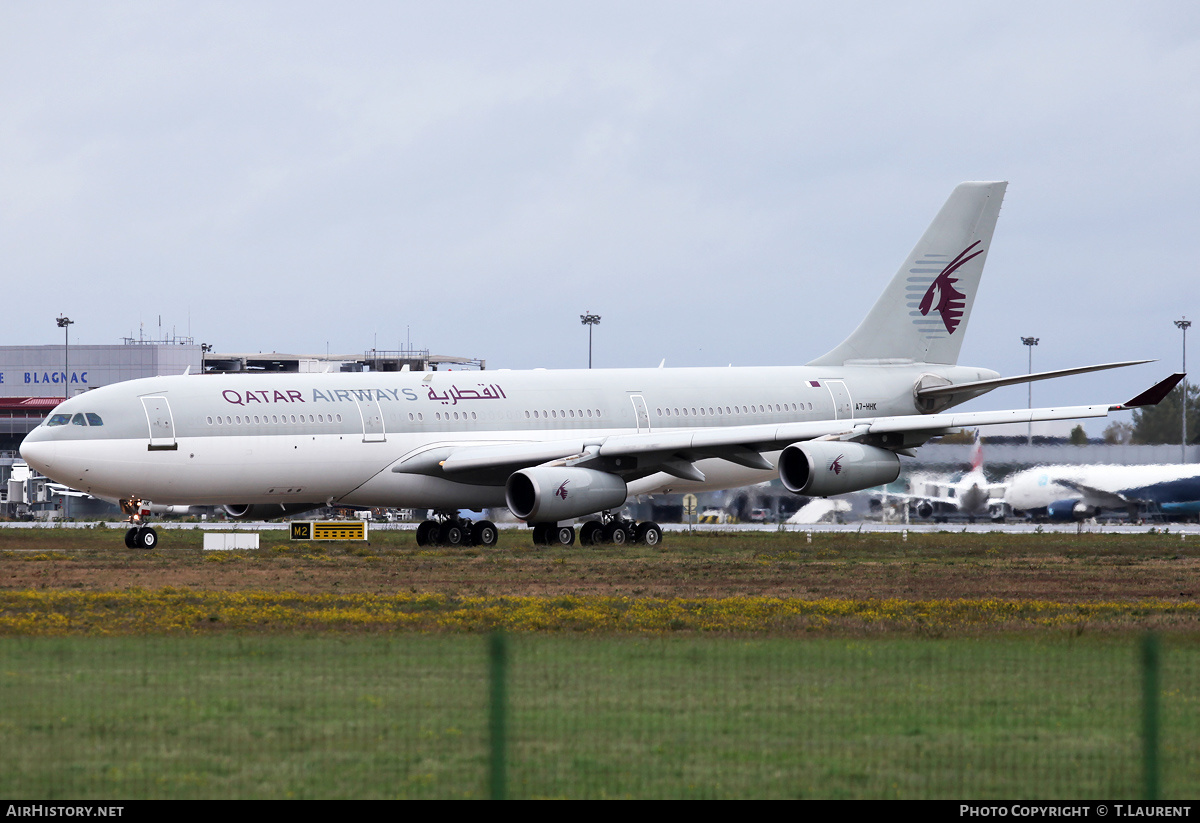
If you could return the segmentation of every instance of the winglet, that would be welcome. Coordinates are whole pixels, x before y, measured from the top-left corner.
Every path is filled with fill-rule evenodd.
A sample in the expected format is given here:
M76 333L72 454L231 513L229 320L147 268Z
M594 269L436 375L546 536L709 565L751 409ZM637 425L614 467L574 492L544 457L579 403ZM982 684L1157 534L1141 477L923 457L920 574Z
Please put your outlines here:
M1124 409L1152 406L1156 405L1185 377L1185 373L1175 373L1123 404L1110 407L1114 411Z

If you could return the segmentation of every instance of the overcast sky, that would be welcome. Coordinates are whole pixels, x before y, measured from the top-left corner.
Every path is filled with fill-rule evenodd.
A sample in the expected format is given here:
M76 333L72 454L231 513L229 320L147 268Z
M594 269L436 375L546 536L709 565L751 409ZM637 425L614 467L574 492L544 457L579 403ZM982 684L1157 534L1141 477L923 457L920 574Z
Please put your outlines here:
M587 362L586 309L604 317L594 336L596 366L796 365L824 353L854 329L958 181L1002 179L1011 181L960 362L1018 374L1027 368L1022 335L1039 336L1035 370L1133 358L1160 358L1159 364L1036 385L1035 404L1119 401L1180 366L1179 316L1200 317L1196 297L1200 216L1200 5L1193 2L1056 3L548 2L0 2L0 242L5 306L0 345L59 343L56 315L69 314L75 342L111 344L129 335L188 334L223 351L357 352L413 346L488 360L489 368L580 367ZM1025 389L998 391L970 408L1025 406Z

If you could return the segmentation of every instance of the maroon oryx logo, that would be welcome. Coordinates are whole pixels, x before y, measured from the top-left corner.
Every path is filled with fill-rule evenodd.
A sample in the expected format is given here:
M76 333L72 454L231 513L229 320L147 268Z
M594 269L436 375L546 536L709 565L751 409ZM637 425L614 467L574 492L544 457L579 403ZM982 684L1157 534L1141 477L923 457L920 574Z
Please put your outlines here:
M982 248L969 255L968 253L982 242L977 241L965 249L945 267L929 287L919 305L919 309L922 315L927 315L932 310L938 310L948 333L953 334L959 325L963 314L965 295L954 287L959 278L950 276L966 262L985 252ZM934 306L935 290L939 296L937 302Z
M554 492L554 496L560 497L564 501L568 498L568 493L566 489L567 484L570 481L565 479L558 489Z
M829 466L829 470L832 470L836 475L840 475L842 468L840 461L844 457L844 453L838 455L838 457L833 460Z

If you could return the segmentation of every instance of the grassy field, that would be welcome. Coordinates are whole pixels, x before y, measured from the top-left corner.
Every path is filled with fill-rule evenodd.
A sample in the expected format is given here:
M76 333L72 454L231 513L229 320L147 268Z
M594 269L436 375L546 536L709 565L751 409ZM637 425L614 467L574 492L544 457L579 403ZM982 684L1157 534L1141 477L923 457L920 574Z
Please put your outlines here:
M831 598L809 599L738 595L720 598L681 598L581 595L539 596L456 596L436 594L304 594L268 591L220 592L166 588L102 592L52 591L0 592L0 636L135 635L189 635L223 633L268 633L523 632L593 634L695 634L770 637L840 636L902 636L945 637L1023 633L1068 635L1127 633L1147 629L1196 636L1200 604L1166 601L1068 603L1045 601L960 598L930 601Z
M417 548L412 532L373 531L371 543L318 545L289 542L285 532L263 532L259 551L203 553L199 531L165 531L160 548L150 552L124 549L120 532L106 529L67 530L4 529L0 531L0 590L65 590L106 591L171 587L213 591L281 591L303 593L441 594L451 596L519 596L612 595L632 597L725 597L737 595L815 599L819 598L937 600L963 598L990 598L1080 603L1149 600L1193 602L1200 588L1200 539L1159 532L1130 535L912 533L904 541L899 534L814 534L810 544L803 533L670 534L661 547L533 547L526 531L504 531L496 549Z
M0 793L35 798L482 797L487 788L487 633L501 627L511 639L509 788L518 797L1136 798L1141 790L1139 637L1152 628L1164 638L1162 783L1166 797L1189 798L1199 792L1200 610L1195 597L1200 544L1159 532L1133 535L845 534L670 535L663 547L535 549L523 533L505 533L496 550L418 548L409 532L375 532L370 544L304 545L266 531L258 551L203 553L199 532L170 532L157 551L125 550L119 531L0 529Z
M509 787L514 797L853 798L1136 798L1141 786L1139 683L1135 645L1111 638L946 640L763 640L526 635L511 639ZM0 793L42 799L92 798L479 797L487 795L487 672L483 637L447 634L394 636L2 639ZM1188 799L1200 791L1196 681L1200 652L1193 644L1168 644L1163 682L1165 796Z

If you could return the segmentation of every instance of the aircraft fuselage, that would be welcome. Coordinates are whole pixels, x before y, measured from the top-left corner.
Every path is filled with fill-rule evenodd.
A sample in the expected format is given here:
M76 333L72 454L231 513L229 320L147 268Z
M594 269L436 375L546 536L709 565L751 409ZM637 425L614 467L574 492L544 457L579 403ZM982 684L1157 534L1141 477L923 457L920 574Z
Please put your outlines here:
M53 480L104 499L135 498L166 504L340 503L367 506L479 508L504 505L504 477L454 481L431 471L399 469L442 447L576 440L598 443L615 435L917 414L913 390L921 376L934 374L956 383L994 378L995 371L970 367L910 364L821 367L722 368L205 375L150 378L109 385L65 400L21 447L26 459ZM655 470L629 480L630 494L726 488L773 478L772 472L710 457L697 463L706 480L686 480ZM102 425L87 425L89 413Z

